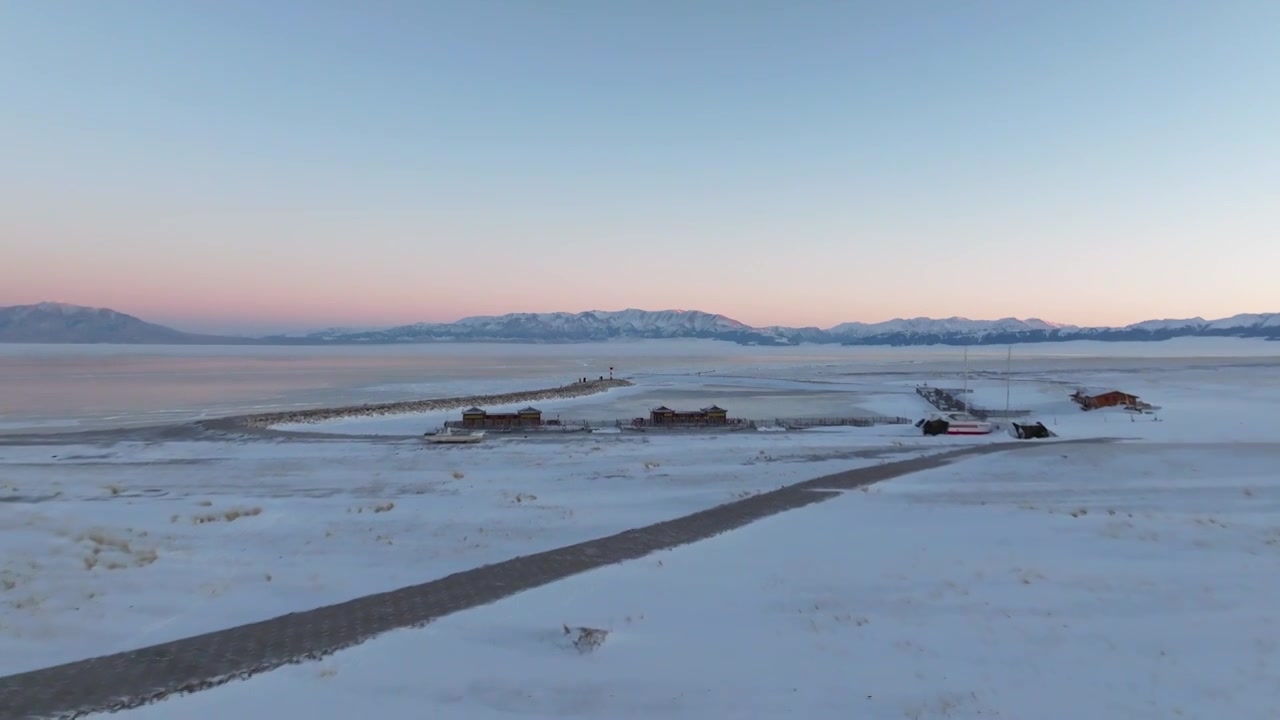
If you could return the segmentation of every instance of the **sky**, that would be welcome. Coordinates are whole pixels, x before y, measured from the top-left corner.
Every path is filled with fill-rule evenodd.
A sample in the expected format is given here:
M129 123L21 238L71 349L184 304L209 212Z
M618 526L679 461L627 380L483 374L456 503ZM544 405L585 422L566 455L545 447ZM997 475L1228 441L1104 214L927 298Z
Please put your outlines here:
M745 0L333 1L0 0L0 305L53 301L108 307L189 330L218 331L385 325L508 312L638 308L717 311L751 324L818 325L919 316L1032 317L1083 325L1118 325L1146 319L1280 311L1280 4L1273 0L893 1Z

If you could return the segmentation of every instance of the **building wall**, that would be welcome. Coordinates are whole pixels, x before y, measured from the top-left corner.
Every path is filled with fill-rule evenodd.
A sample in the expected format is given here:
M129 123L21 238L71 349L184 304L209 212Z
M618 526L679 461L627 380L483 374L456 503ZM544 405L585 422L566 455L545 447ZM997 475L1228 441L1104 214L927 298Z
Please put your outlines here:
M1108 393L1092 399L1094 407L1109 407L1133 404L1137 399L1133 396L1122 393Z
M670 414L662 413L651 413L650 422L654 425L719 425L728 424L727 414L716 413L710 414L697 411L691 412L675 412Z
M532 415L498 414L487 414L482 416L463 416L463 426L469 428L499 428L522 427L536 427L541 425L541 417Z
M1135 404L1137 401L1137 397L1121 392L1113 392L1095 396L1075 396L1074 398L1080 405L1086 409L1095 409L1107 407L1122 406Z

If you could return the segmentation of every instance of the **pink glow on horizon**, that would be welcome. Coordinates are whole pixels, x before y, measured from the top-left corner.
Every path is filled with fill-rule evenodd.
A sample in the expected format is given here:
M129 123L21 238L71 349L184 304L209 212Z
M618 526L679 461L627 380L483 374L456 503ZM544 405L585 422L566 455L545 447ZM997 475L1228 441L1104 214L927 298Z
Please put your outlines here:
M543 3L455 3L444 12L428 3L389 3L384 12L294 3L258 3L251 14L228 3L165 3L164 12L127 13L110 3L78 3L74 16L56 2L6 5L3 84L4 173L0 175L0 305L53 301L111 308L183 330L226 333L392 325L514 312L693 308L754 325L818 326L916 317L1029 318L1082 326L1113 326L1154 319L1280 311L1279 103L1266 90L1280 73L1279 2L1224 9L1213 3L1018 3L1015 12L989 3L938 3L928 11L903 3L741 4L729 18L679 3L620 12L609 3L587 3L571 14Z
M0 265L0 305L55 301L113 309L180 329L205 332L266 332L327 327L383 327L420 322L450 322L466 316L529 312L687 308L722 314L752 326L830 326L849 321L876 322L902 317L1037 318L1052 322L1085 326L1113 326L1153 319L1194 317L1219 318L1246 312L1280 311L1280 292L1270 280L1271 265L1234 246L1220 251L1230 272L1177 286L1155 272L1082 283L1076 273L1089 265L1074 257L1057 272L1048 258L1016 256L1007 263L996 286L979 282L940 289L910 271L906 258L891 257L864 264L857 248L839 249L820 261L809 255L735 256L704 249L698 257L657 253L586 254L581 262L565 263L540 248L514 245L497 252L482 244L449 250L450 263L440 264L435 252L398 241L398 236L357 245L331 238L300 250L263 250L267 241L253 227L192 227L193 239L179 249L167 249L157 237L148 244L94 244L99 232L84 219L57 229L67 235L57 244L38 244ZM994 277L981 259L959 252L930 261L938 268L960 261L973 277ZM240 238L236 244L221 241L222 236Z
M647 310L695 309L724 315L752 326L830 327L846 321L877 322L904 317L950 317L956 315L973 319L1022 318L1035 317L1052 322L1084 326L1121 326L1144 320L1201 316L1211 319L1247 312L1274 312L1275 308L1239 308L1217 313L1193 311L1145 315L1078 311L1066 318L1046 312L1018 312L1019 308L999 306L997 302L969 303L964 307L929 304L932 299L910 304L865 303L861 310L836 306L823 308L787 306L703 298L657 304L633 297L586 305L569 296L557 300L544 297L536 304L517 298L491 297L468 301L438 293L367 288L348 294L315 293L301 294L298 288L277 287L251 292L229 288L199 294L177 293L160 299L146 290L127 288L72 288L36 292L11 285L0 292L0 306L52 301L113 309L155 323L198 332L266 332L328 327L386 327L422 322L450 322L472 315L497 315L520 312L580 312L588 310L613 311L632 307Z

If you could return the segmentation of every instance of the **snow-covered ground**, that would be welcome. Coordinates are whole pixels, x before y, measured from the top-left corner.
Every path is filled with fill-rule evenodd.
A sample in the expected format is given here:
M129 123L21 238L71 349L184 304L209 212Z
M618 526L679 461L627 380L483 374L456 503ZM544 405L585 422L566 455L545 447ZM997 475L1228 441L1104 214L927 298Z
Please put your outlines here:
M1280 454L1274 447L1208 445L1182 449L1155 444L1042 448L963 462L770 519L702 543L585 574L412 630L396 632L330 658L132 711L133 718L304 717L314 720L346 718L356 706L364 717L525 718L933 718L1267 718L1280 711L1280 634L1275 565L1280 549L1280 490L1274 470ZM562 626L601 628L610 633L594 653L577 653Z
M1066 445L1036 440L1032 449L968 460L776 517L702 543L587 574L367 643L329 658L133 711L138 718L349 717L354 706L367 717L682 717L1057 718L1280 717L1274 566L1280 551L1280 444L1266 427L1280 410L1280 365L1268 360L1208 362L1200 356L1140 373L1114 359L1072 360L1069 368L1015 366L1009 398L1066 438L1126 438L1114 444ZM428 418L405 416L308 429L368 435L346 439L0 447L0 675L131 648L429 580L462 569L670 518L783 484L946 446L1008 438L924 438L911 425L780 433L601 435L495 439L473 447L436 447L386 436L421 433ZM860 365L825 365L694 376L646 375L634 389L566 402L562 415L604 417L676 393L684 406L719 397L792 409L816 402L913 418L929 409L913 392L917 381L959 388L956 373L862 373ZM1161 407L1154 415L1081 411L1066 398L1076 386L1114 385ZM599 650L582 656L566 645L561 625L604 627L611 633ZM1005 379L977 372L970 379L975 403L1003 408Z
M911 427L844 432L703 434L685 437L584 434L531 441L498 439L476 446L430 446L417 441L205 442L119 443L109 447L75 446L0 447L0 674L146 645L413 584L475 566L606 535L724 503L743 495L929 448Z
M1042 367L1021 359L1006 377L1003 358L990 355L983 364L978 358L967 380L970 402L978 407L1002 411L1006 407L1033 411L1026 421L1040 420L1057 432L1079 436L1150 437L1168 440L1194 440L1207 434L1259 440L1274 437L1265 420L1280 402L1280 361L1234 358L1216 362L1199 356L1172 362L1149 360L1154 367L1140 368L1112 358L1078 360ZM729 410L731 416L757 420L793 417L839 417L878 416L919 418L933 409L915 393L918 383L958 389L967 382L957 367L909 372L826 364L761 368L748 375L740 372L638 375L633 386L581 398L535 403L547 418L604 422L646 416L652 407L700 408L714 403ZM319 423L277 426L281 431L400 436L417 435L460 417L460 409L439 412L338 419ZM1151 415L1134 416L1119 410L1084 413L1069 397L1080 386L1117 388L1161 408ZM528 403L485 408L495 412L515 411ZM1156 423L1150 427L1134 428L1133 423Z

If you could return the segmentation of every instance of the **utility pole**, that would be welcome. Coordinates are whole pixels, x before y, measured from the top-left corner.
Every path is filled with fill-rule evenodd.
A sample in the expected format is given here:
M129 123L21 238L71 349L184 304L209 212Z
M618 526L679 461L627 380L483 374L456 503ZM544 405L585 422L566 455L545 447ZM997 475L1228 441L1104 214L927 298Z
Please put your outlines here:
M1006 417L1008 417L1010 412L1010 393L1011 371L1011 343L1008 347L1006 366Z

